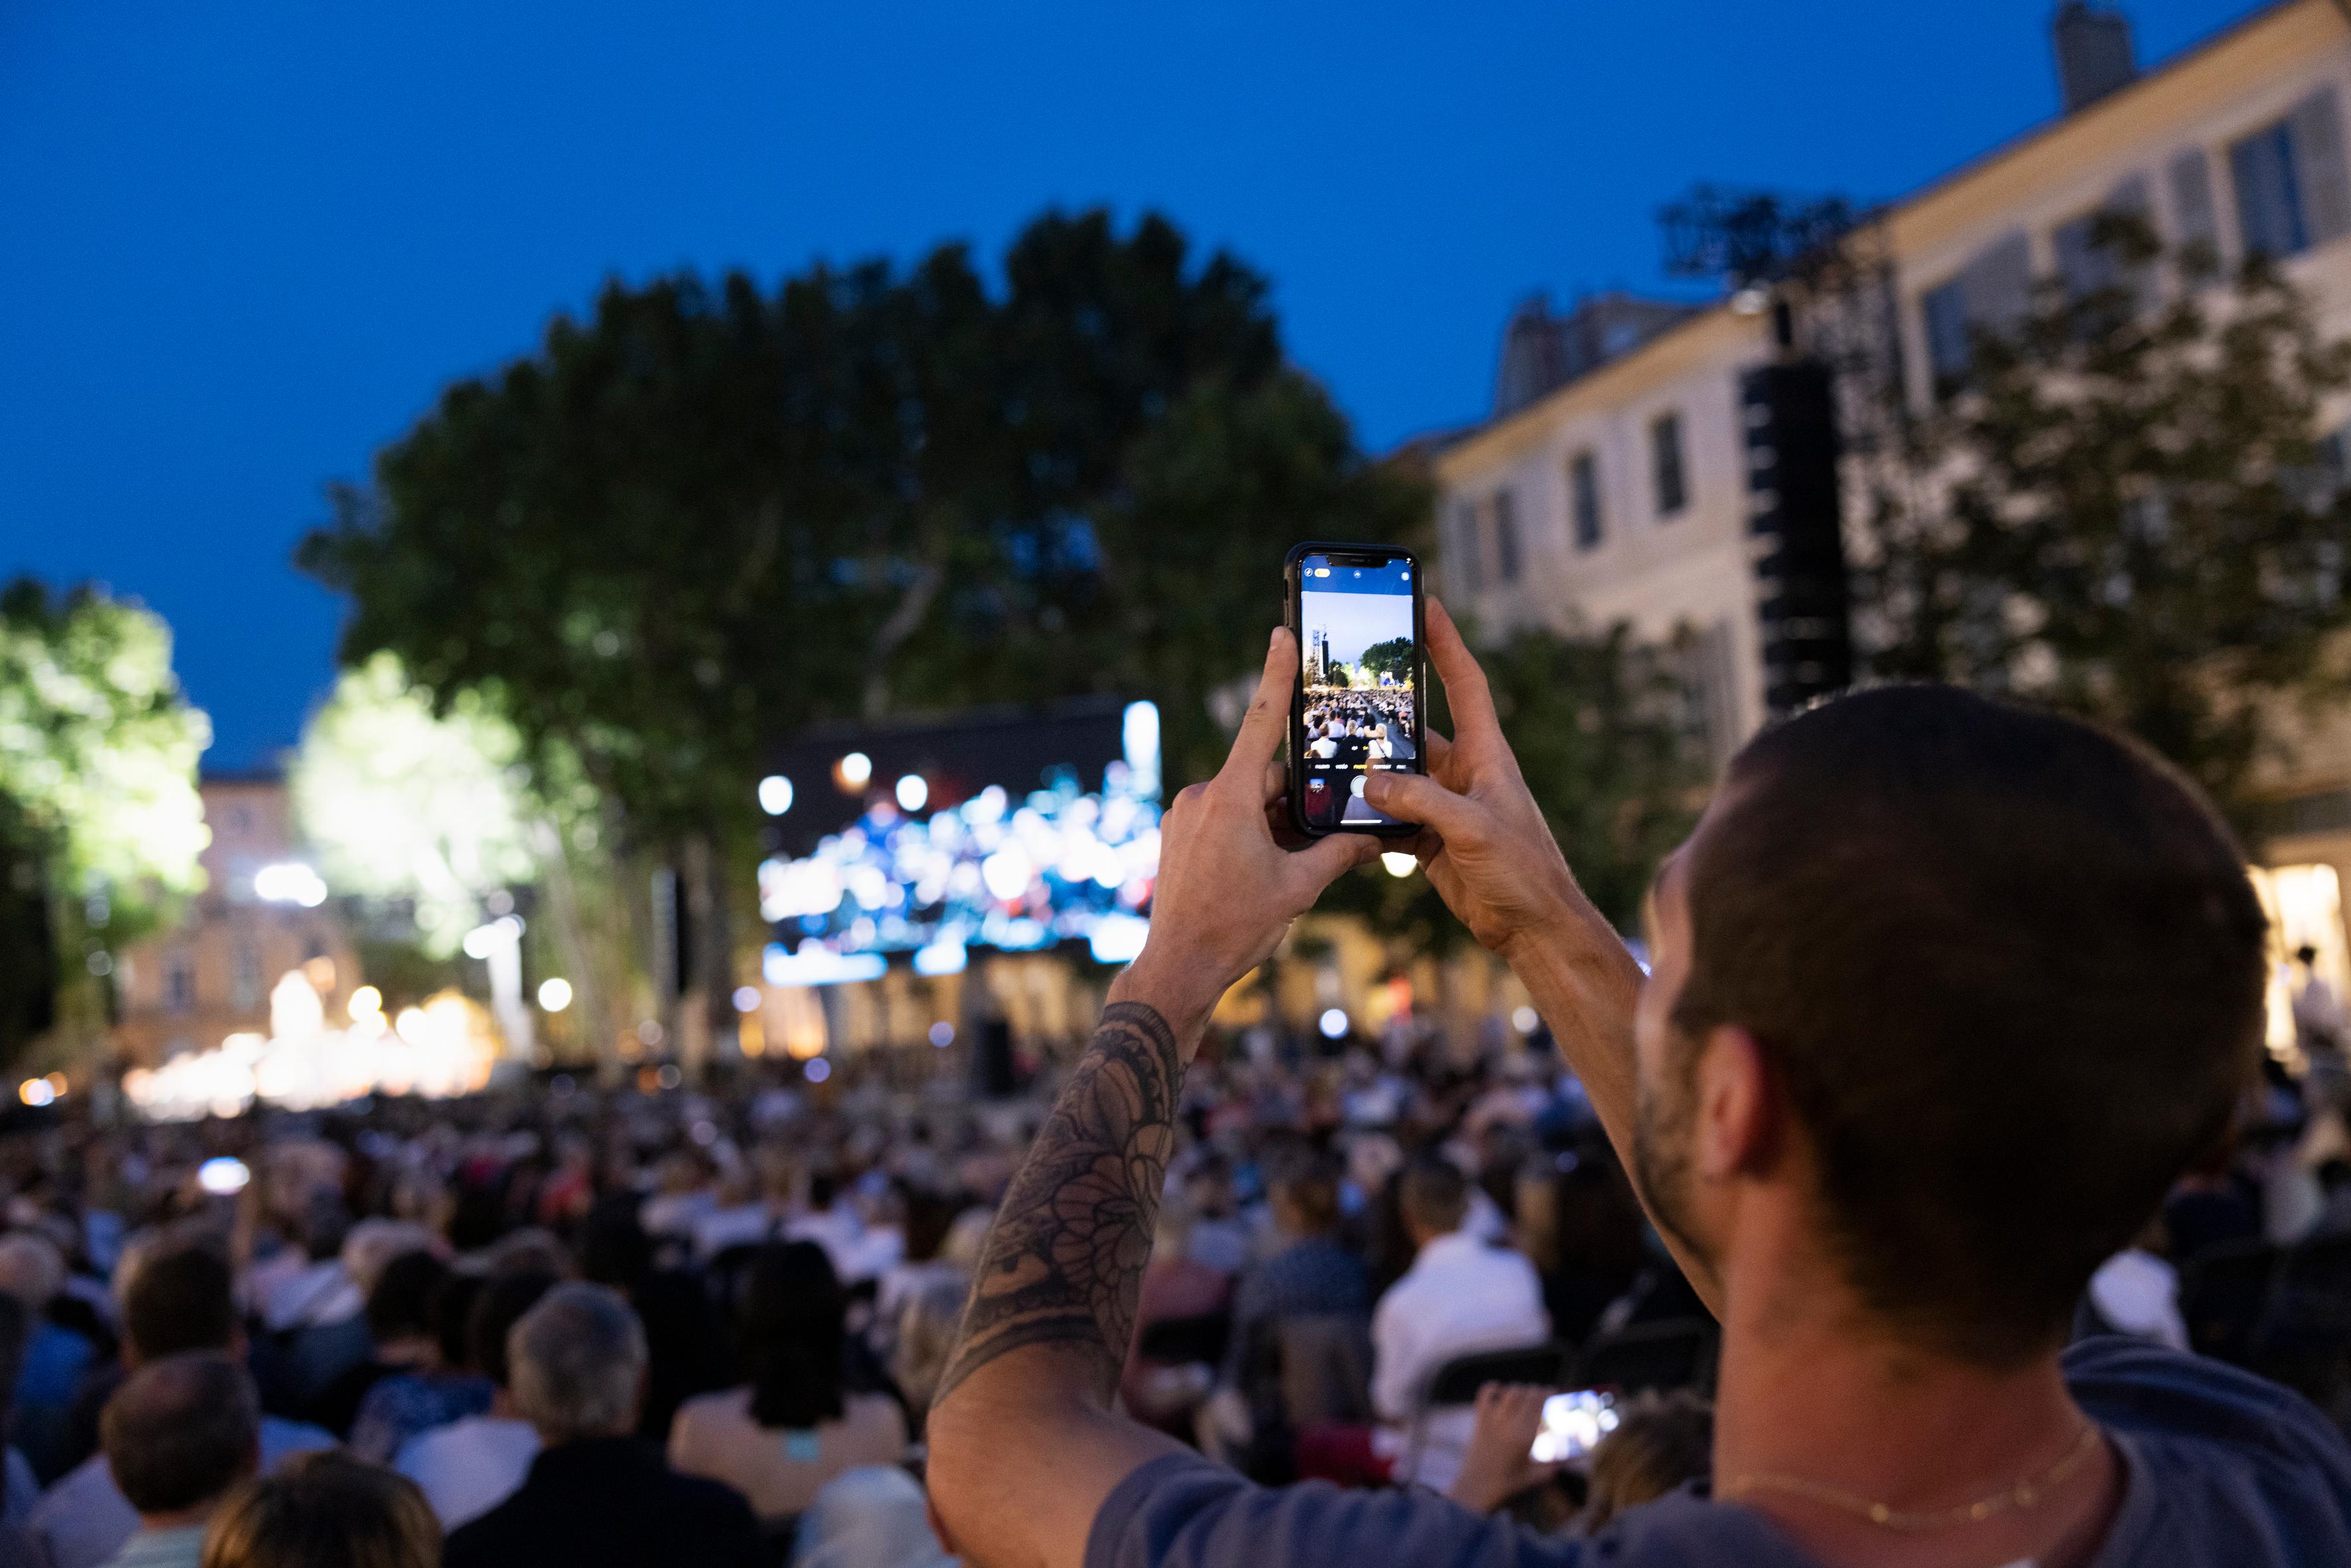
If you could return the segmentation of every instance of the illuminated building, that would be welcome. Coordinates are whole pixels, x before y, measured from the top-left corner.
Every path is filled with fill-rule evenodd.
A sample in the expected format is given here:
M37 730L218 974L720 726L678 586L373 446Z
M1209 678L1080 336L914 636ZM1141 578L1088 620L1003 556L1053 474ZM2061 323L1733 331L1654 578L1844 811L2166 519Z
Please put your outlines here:
M120 1008L114 1042L125 1064L152 1066L174 1055L213 1050L232 1034L266 1033L271 1025L271 993L284 975L298 968L313 980L327 1016L339 1017L362 979L350 935L295 838L285 781L271 773L208 773L200 791L211 840L201 857L206 887L187 901L179 924L131 946L116 962L113 977Z

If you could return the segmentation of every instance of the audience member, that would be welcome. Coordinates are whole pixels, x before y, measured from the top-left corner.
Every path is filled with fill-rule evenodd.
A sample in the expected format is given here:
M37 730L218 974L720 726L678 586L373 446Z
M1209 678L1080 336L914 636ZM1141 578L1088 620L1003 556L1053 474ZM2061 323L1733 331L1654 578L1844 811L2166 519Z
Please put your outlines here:
M255 1472L258 1463L259 1414L257 1396L246 1371L225 1354L200 1352L167 1356L146 1364L129 1377L107 1406L101 1419L102 1447L113 1475L137 1512L140 1529L108 1561L108 1568L195 1568L201 1555L207 1524L231 1490Z
M1386 1452L1412 1468L1397 1479L1443 1490L1458 1469L1475 1418L1468 1407L1422 1413L1431 1378L1446 1363L1470 1353L1541 1345L1551 1335L1540 1281L1523 1255L1482 1240L1462 1228L1469 1208L1469 1185L1460 1170L1440 1155L1424 1155L1410 1164L1401 1177L1400 1200L1404 1226L1416 1249L1414 1264L1380 1300L1373 1316L1373 1402L1384 1427ZM1417 1427L1416 1455L1407 1450Z
M353 1435L360 1407L377 1388L398 1378L402 1388L377 1410L385 1432L421 1430L420 1418L455 1404L447 1418L487 1406L487 1389L462 1381L453 1383L441 1378L433 1304L448 1274L447 1265L424 1247L413 1247L386 1260L367 1289L365 1312L371 1347L367 1358L345 1370L313 1399L309 1414L317 1422L347 1440ZM371 1452L362 1456L378 1459L388 1456Z
M670 1462L679 1472L723 1481L746 1497L760 1518L771 1525L797 1517L825 1482L849 1468L900 1461L908 1443L904 1412L889 1396L846 1390L845 1295L823 1249L811 1241L765 1244L746 1270L737 1325L749 1382L744 1386L688 1400L679 1411L669 1443Z
M200 1568L440 1568L442 1533L417 1487L397 1474L340 1451L301 1456L275 1476L256 1479L233 1495L215 1514L204 1542Z
M1625 1510L1654 1501L1710 1475L1715 1418L1710 1405L1687 1390L1661 1394L1646 1391L1618 1403L1616 1426L1592 1451L1585 1504L1576 1521L1582 1534L1597 1534Z
M125 1374L172 1356L211 1352L242 1363L246 1346L233 1300L233 1272L225 1257L208 1246L183 1243L165 1249L136 1249L123 1260L128 1278L117 1281L121 1317L120 1358ZM139 1515L102 1448L52 1485L35 1506L27 1522L44 1544L54 1568L94 1568L114 1555L139 1529ZM332 1446L333 1437L320 1428L264 1414L258 1421L258 1463L268 1474L297 1455Z
M491 1381L469 1364L465 1330L470 1306L482 1283L478 1276L454 1272L429 1253L416 1253L388 1266L369 1302L370 1329L377 1343L376 1361L396 1369L369 1385L353 1418L348 1444L357 1458L387 1464L407 1441L423 1431L487 1411L495 1391ZM430 1334L419 1334L413 1318L416 1286L425 1286L424 1316Z
M97 1348L89 1337L55 1321L50 1310L62 1292L68 1274L63 1255L54 1241L37 1231L19 1230L0 1237L0 1291L16 1299L25 1309L31 1327L18 1368L8 1441L26 1455L37 1475L45 1481L60 1473L75 1458L66 1448L68 1417L77 1389L97 1358Z
M516 1406L536 1429L543 1446L519 1490L448 1537L444 1568L632 1568L648 1563L694 1563L705 1568L750 1568L761 1559L756 1518L740 1494L714 1481L679 1475L634 1434L647 1359L642 1327L623 1299L608 1288L574 1281L553 1288L514 1326L508 1340L509 1372Z
M425 1430L409 1440L395 1456L396 1468L419 1486L444 1531L455 1531L501 1502L519 1489L541 1447L536 1428L517 1412L512 1393L507 1345L512 1329L559 1281L549 1273L515 1273L492 1278L475 1296L467 1322L467 1359L494 1386L489 1410Z

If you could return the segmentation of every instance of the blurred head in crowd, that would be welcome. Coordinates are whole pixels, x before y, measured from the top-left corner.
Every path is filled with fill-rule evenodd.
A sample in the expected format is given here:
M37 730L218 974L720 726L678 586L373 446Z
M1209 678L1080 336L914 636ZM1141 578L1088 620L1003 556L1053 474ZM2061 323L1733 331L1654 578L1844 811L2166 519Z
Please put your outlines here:
M737 1327L752 1387L751 1416L762 1427L772 1429L805 1429L842 1416L847 1297L823 1249L810 1241L764 1244L749 1262L742 1290Z
M386 1360L429 1361L438 1354L439 1343L434 1313L434 1303L449 1275L449 1268L430 1251L412 1250L392 1259L382 1267L366 1298L366 1319L379 1355Z
M2137 1234L2181 1169L2221 1137L2261 1055L2264 921L2236 843L2189 783L2145 749L2074 721L2001 705L1950 687L1883 687L1824 704L1762 735L1741 751L1691 839L1661 872L1651 907L1655 969L1639 1007L1637 1177L1660 1224L1715 1267L1743 1202L1801 1213L1802 1230L1824 1242L1829 1275L1896 1340L1989 1367L2015 1364L2056 1346L2093 1270Z
M123 1359L131 1367L185 1352L208 1351L235 1354L241 1335L234 1301L232 1271L226 1259L208 1248L183 1245L143 1259L120 1298Z
M258 1458L259 1408L253 1383L242 1366L223 1354L201 1352L162 1357L134 1372L107 1402L100 1419L101 1444L116 1484L151 1529L198 1522L230 1489L255 1471Z
M891 1362L891 1372L918 1418L926 1411L946 1367L969 1283L961 1277L946 1276L929 1279L908 1295L900 1309L897 1337Z
M385 1270L395 1260L417 1252L441 1253L444 1244L438 1236L409 1221L371 1218L350 1227L340 1254L344 1269L363 1296L371 1296Z
M512 1372L507 1351L513 1328L559 1281L550 1273L516 1273L497 1276L486 1281L473 1299L465 1324L466 1364L503 1391L510 1386Z
M1270 1152L1266 1161L1268 1196L1273 1219L1286 1236L1293 1239L1324 1236L1336 1229L1340 1221L1340 1169L1334 1158L1302 1142L1290 1142Z
M1597 1531L1624 1510L1654 1500L1710 1473L1713 1426L1712 1407L1706 1401L1685 1390L1668 1393L1643 1392L1618 1405L1618 1426L1592 1450L1586 1505L1578 1521L1586 1531Z
M1405 1232L1416 1248L1459 1229L1468 1214L1468 1183L1459 1168L1439 1155L1416 1155L1402 1174L1399 1187L1401 1215Z
M647 1346L642 1324L625 1300L607 1287L569 1281L554 1287L513 1326L507 1343L510 1387L518 1413L534 1426L545 1445L629 1436L635 1427L647 1364Z
M46 1310L63 1286L66 1277L65 1262L59 1249L47 1237L37 1232L19 1230L0 1237L0 1291L15 1298L37 1316Z
M432 1296L429 1309L438 1364L444 1369L475 1369L471 1349L469 1325L472 1309L485 1284L481 1274L448 1269Z
M202 1568L435 1568L441 1560L442 1532L430 1507L415 1484L394 1471L357 1459L337 1449L294 1457L275 1473L239 1490L214 1516L204 1542Z

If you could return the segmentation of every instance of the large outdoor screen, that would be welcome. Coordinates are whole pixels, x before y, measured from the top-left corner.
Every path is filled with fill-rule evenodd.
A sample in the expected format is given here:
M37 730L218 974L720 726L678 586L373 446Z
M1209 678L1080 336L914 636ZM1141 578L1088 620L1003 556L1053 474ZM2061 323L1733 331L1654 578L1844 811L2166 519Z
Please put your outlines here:
M1099 790L1084 791L1075 760L1025 780L992 781L957 802L935 804L925 788L874 789L855 821L821 838L806 856L768 858L759 868L760 910L777 935L764 959L766 977L775 984L823 984L876 977L893 954L907 954L918 974L960 971L972 946L1022 952L1082 940L1100 962L1123 962L1139 951L1156 872L1160 818L1156 709L1137 702L1123 712L1123 756L1102 768Z

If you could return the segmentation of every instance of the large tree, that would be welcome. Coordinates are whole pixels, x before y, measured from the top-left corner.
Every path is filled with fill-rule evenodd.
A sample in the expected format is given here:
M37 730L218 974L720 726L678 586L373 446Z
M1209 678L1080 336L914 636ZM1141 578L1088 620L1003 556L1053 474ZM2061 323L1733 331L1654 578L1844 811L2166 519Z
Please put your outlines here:
M1173 225L1147 216L1123 235L1101 212L1039 219L1014 245L993 292L959 246L943 246L912 267L815 267L768 296L744 277L608 287L590 321L557 320L540 350L486 380L463 382L378 462L372 486L339 492L337 522L305 542L303 565L354 598L345 659L388 650L444 706L464 691L495 695L535 758L558 751L576 763L645 853L703 869L705 927L731 906L726 873L747 863L754 768L762 741L818 721L1110 690L1159 700L1177 781L1221 751L1211 696L1253 667L1275 615L1282 550L1305 533L1396 539L1426 515L1418 487L1364 464L1329 399L1283 361L1263 281L1228 256L1196 260ZM704 991L723 1028L727 956L720 936Z
M87 586L57 597L27 578L0 592L0 874L8 877L0 918L51 973L38 977L17 969L0 987L0 1051L22 1045L21 1032L51 1019L67 1032L91 1039L104 1027L106 979L121 947L170 919L178 902L203 885L198 856L208 841L197 784L197 761L211 737L206 716L186 703L172 668L170 630L152 612ZM46 981L56 988L54 1015L39 996Z
M2338 694L2343 670L2328 651L2350 620L2351 508L2340 445L2320 443L2323 404L2351 383L2351 349L2322 338L2305 296L2262 257L2222 281L2205 253L2161 257L2145 225L2117 214L2096 225L2103 287L2046 280L2018 319L1975 332L1967 374L1947 383L1891 461L1872 465L1869 523L1855 576L1860 625L1876 674L1949 679L2047 702L2131 731L2182 766L2241 821L2249 820L2270 705Z

